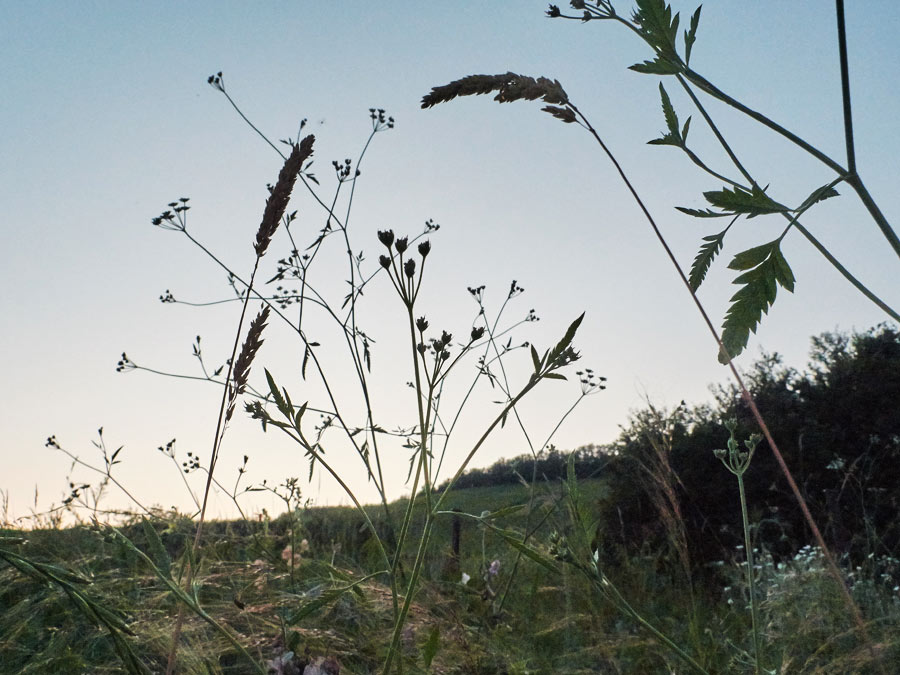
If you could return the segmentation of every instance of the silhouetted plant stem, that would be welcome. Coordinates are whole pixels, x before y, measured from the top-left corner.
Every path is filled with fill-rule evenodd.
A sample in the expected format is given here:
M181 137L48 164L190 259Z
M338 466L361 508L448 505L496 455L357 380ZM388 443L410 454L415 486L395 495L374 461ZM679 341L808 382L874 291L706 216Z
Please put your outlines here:
M462 463L454 476L438 498L432 510L426 511L426 518L415 561L408 583L403 606L400 611L399 619L395 624L391 644L382 671L383 675L389 675L395 654L400 660L399 649L399 643L407 614L415 592L430 537L433 520L453 486L465 470L469 463L480 448L497 426L529 391L535 387L539 379L532 379L516 396L507 403L503 410L483 433ZM415 500L415 491L410 499L410 504Z
M185 579L186 588L190 588L194 578L196 554L200 544L203 526L216 463L223 430L223 425L235 361L240 342L243 323L261 256L257 255L246 293L234 340L233 347L225 380L212 446L206 484L204 490L197 527L191 546L191 553L188 558ZM184 607L179 604L166 670L166 675L172 675L175 671L178 647L182 630L184 617L183 613Z
M568 104L583 121L587 128L613 164L627 188L640 208L693 300L704 321L722 353L728 356L727 364L745 400L770 447L782 473L786 479L817 544L822 550L828 564L829 572L839 585L847 605L854 617L855 622L864 635L868 635L862 615L851 595L844 579L829 548L826 544L801 492L756 404L720 338L705 309L689 282L682 268L650 213L618 162L589 121L572 103Z
M848 174L856 175L856 165L852 119L846 34L843 0L836 0L836 11L842 90L843 114L844 118L845 138L847 154Z
M755 667L757 675L762 672L761 663L761 648L759 636L759 625L754 567L754 559L750 531L745 487L742 474L737 474L744 536L747 570L747 576L751 605L751 618L755 659Z
M799 220L799 214L781 213L828 261L842 276L866 297L896 321L900 321L900 314L888 305L850 272L837 259ZM751 186L758 187L758 184L736 155L720 130L687 82L679 75L675 75L677 79L730 159ZM850 182L850 175L842 175L830 183L831 188L841 182ZM702 162L698 161L699 166L712 173ZM739 184L726 178L724 180L733 185ZM877 209L877 204L872 206Z

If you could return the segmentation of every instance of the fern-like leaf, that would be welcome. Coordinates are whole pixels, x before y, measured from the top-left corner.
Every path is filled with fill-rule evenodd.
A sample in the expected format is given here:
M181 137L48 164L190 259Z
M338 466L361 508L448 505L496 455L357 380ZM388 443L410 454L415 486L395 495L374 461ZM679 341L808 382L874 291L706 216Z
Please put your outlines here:
M640 73L647 74L670 75L679 73L683 70L680 66L665 59L658 58L651 61L647 61L629 66L629 69Z
M840 195L831 184L829 184L820 187L813 191L802 203L796 210L796 212L803 212L805 211L815 204L826 199Z
M691 216L701 218L712 218L725 217L731 215L731 214L723 212L718 212L707 209L702 210L685 207L681 207L675 206L676 210Z
M678 118L670 99L661 82L659 88L662 108L668 132L661 137L655 140L649 141L649 144L664 145L672 145L678 147L683 147L683 141Z
M780 239L738 254L728 267L734 269L748 269L744 273L738 276L733 283L743 286L733 296L723 324L722 342L727 354L719 353L719 362L728 363L729 357L734 358L746 348L750 332L755 333L764 313L768 313L776 298L778 285L793 293L795 279L789 265L780 251Z
M718 191L710 191L702 193L709 203L723 210L728 214L745 214L749 218L766 214L789 212L789 208L773 200L757 185L748 190L736 185L733 189L724 188Z
M678 33L679 19L679 14L675 13L673 18L671 7L662 0L636 0L637 9L633 14L634 21L639 25L642 37L663 57L677 62L676 41Z
M691 18L689 30L685 31L684 35L685 51L685 63L689 64L692 48L695 41L702 6L698 6Z
M724 238L728 228L719 233L703 237L704 244L701 247L692 264L689 276L689 281L691 289L696 292L702 283L712 263L716 256L721 250L724 242Z

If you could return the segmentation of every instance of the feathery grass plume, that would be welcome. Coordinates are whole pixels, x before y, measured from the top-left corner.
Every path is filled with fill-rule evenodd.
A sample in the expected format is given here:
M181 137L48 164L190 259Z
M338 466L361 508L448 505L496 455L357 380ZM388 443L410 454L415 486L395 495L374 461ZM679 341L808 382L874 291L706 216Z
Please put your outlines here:
M257 256L261 258L265 253L272 238L286 210L294 184L304 162L312 153L312 147L315 140L314 135L308 135L298 144L294 144L291 153L285 161L282 169L267 201L262 220L258 230L254 246Z
M231 419L237 398L244 392L247 383L252 362L258 350L263 343L262 334L269 316L269 306L265 306L252 322L240 353L235 363L234 374L232 383L229 387L229 396L226 421Z
M521 100L530 100L543 99L546 103L568 105L568 97L559 81L541 77L535 78L508 72L506 74L490 75L474 75L461 78L443 86L433 87L430 93L423 97L421 107L428 108L461 96L478 95L498 92L494 99L500 103Z

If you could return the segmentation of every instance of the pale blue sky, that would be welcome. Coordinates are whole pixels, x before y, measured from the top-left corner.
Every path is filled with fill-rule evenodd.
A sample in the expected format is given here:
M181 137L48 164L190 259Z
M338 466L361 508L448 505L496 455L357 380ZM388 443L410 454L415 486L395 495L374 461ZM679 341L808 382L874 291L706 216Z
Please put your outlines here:
M7 355L0 404L3 462L0 483L16 516L28 512L37 485L40 509L63 498L68 461L42 445L49 434L87 460L98 460L90 441L101 424L111 447L125 446L120 476L147 504L190 505L180 480L155 447L177 436L179 451L208 455L219 394L211 386L113 370L122 350L144 366L196 374L190 343L199 332L210 363L220 362L232 337L236 305L201 310L158 303L165 288L187 301L227 297L223 274L182 236L156 230L149 223L174 197L191 196L191 231L243 274L252 263L251 239L281 160L244 125L205 78L221 69L230 92L256 124L274 139L294 135L300 119L309 117L323 197L333 193L331 160L356 157L368 132L367 108L383 107L398 121L395 130L377 136L362 168L352 213L354 242L376 264L378 228L416 233L428 217L438 222L424 301L431 324L463 334L475 310L465 286L488 285L487 303L499 303L513 278L527 289L509 316L535 308L543 320L520 331L520 337L548 346L582 310L587 314L577 341L586 365L609 378L607 392L586 400L555 439L560 448L611 441L645 391L659 404L706 401L708 383L725 381L713 345L656 241L609 165L584 132L541 113L538 104L498 105L484 96L421 111L418 100L434 86L468 74L512 71L558 78L615 151L687 267L704 236L717 227L676 213L673 205L702 206L701 191L722 187L696 170L676 150L645 145L663 129L656 79L625 68L650 54L621 26L548 20L545 3L211 3L4 2L0 27L0 173L0 268L3 353ZM721 1L705 5L691 64L720 87L802 135L843 164L844 156L833 4ZM900 142L897 137L900 13L892 2L847 3L858 166L890 222L900 223ZM781 351L792 366L804 364L811 334L834 329L863 329L886 318L847 284L796 234L783 247L798 280L795 295L782 294L740 362L745 365L763 349ZM899 264L852 193L839 187L842 196L815 209L805 222L858 277L896 308L900 303ZM790 146L718 104L709 104L735 148L776 200L795 204L832 175ZM387 346L402 310L384 283L370 291L367 332L380 340L375 355L386 427L411 422L404 354ZM288 444L239 419L225 439L220 477L230 483L240 456L249 450L252 482L305 475L305 464ZM728 255L778 236L781 219L753 219L736 231L700 293L719 324L732 292ZM262 365L280 373L296 399L304 399L295 343L271 330L252 375L259 384ZM553 382L522 408L535 440L542 441L578 388ZM508 429L475 462L480 465L526 450L520 434ZM316 478L304 493L321 504L347 501L329 480ZM321 227L323 215L308 198L298 198L301 233ZM408 451L389 447L395 497L402 493ZM697 151L715 150L696 114L691 139ZM374 496L348 455L352 485L368 500ZM682 119L693 112L684 96L667 85ZM479 390L479 413L493 409L490 390ZM695 4L675 3L685 23ZM707 154L713 166L727 171L723 156ZM269 253L273 259L285 251L282 238ZM251 510L274 504L265 498L249 503Z

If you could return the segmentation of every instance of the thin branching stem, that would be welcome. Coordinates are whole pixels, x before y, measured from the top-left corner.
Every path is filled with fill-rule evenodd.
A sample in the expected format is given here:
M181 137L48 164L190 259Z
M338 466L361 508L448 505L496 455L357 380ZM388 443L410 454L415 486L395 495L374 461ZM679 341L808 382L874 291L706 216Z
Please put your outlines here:
M866 286L843 265L799 220L799 214L781 213L826 259L842 276L866 297L896 321L900 321L900 314L892 308ZM703 105L689 85L679 74L676 77L730 159L752 187L760 188L758 184L739 159ZM849 176L840 175L830 183L831 188L841 182L849 182ZM739 185L732 181L726 181L734 185Z
M753 398L745 384L704 307L689 282L681 266L649 211L614 156L586 118L571 102L570 106L588 127L591 133L612 163L650 225L701 315L722 354L728 355L728 366L755 420L763 433L812 533L817 544L822 550L827 562L830 573L839 584L846 603L853 615L855 622L865 634L865 624L859 608L853 599L836 563L834 557L826 543L789 468Z

